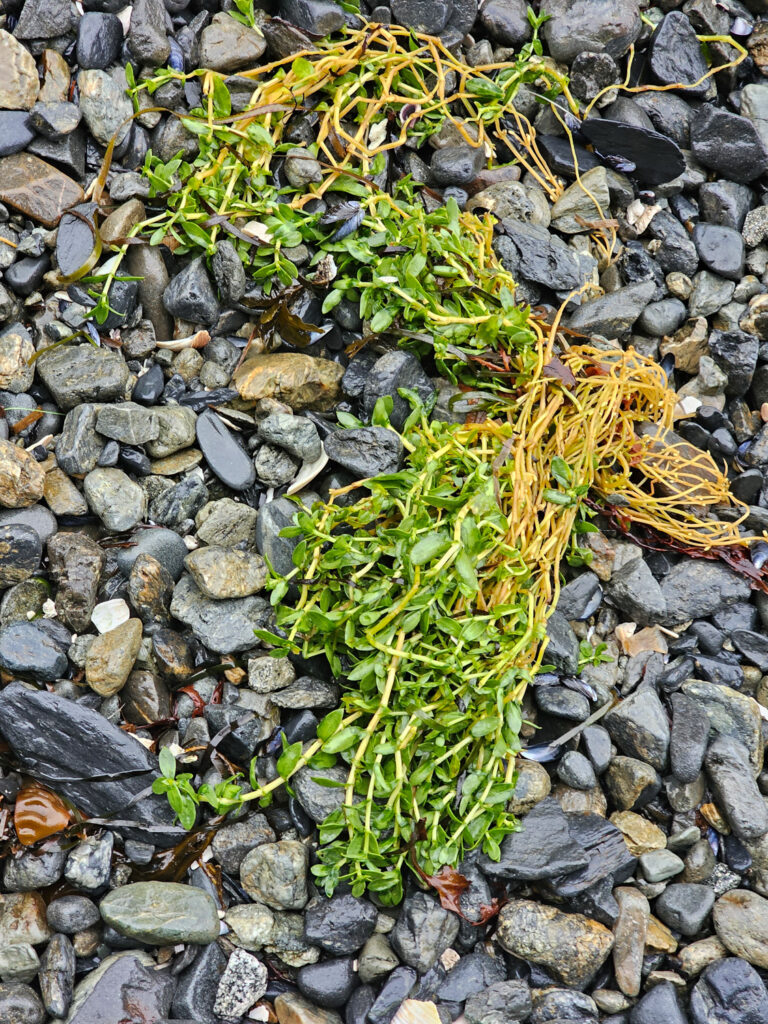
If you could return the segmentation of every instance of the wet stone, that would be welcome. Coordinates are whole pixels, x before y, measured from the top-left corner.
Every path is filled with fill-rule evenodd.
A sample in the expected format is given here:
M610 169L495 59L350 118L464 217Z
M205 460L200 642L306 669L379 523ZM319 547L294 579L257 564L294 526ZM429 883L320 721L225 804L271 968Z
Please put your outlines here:
M115 468L96 468L87 475L83 484L85 496L91 509L101 520L107 529L116 532L120 532L132 529L143 519L146 513L146 497L141 487L122 471Z
M48 905L47 914L47 922L52 931L69 935L88 928L97 923L100 919L99 909L89 898L79 895L70 895L55 899Z
M160 945L171 945L177 942L189 942L203 945L214 941L219 936L219 921L215 903L207 893L193 886L167 882L140 882L126 885L109 893L100 903L100 910L103 920L121 934L142 942Z
M107 697L120 691L128 678L141 645L142 627L139 619L129 619L128 621L95 638L89 648L86 658L86 679L90 688L102 696Z
M40 968L40 962L37 954L32 946L28 942L4 947L0 951L0 978L4 982L9 983L18 982L25 983L33 981Z
M103 145L108 145L112 137L117 133L117 144L123 142L127 136L131 126L130 119L133 113L133 106L116 79L101 69L80 70L77 77L80 99L80 107L83 117L96 140Z
M192 575L198 587L207 598L218 599L245 597L262 589L267 577L266 563L260 555L214 547L202 547L186 556L185 563L186 567Z
M245 401L254 403L262 398L273 398L288 405L296 412L309 409L321 411L333 408L339 397L339 387L344 370L338 363L300 353L275 353L247 358L233 376L233 384Z
M68 1012L73 993L76 959L72 943L65 935L57 934L52 937L40 960L39 980L41 996L46 1010L55 1018L63 1018Z
M128 369L121 356L104 348L96 348L89 344L64 346L47 353L37 361L38 371L60 408L68 410L83 402L94 401L105 402L122 397L128 380Z
M166 36L165 25L165 7L159 0L139 0L133 5L128 40L130 51L138 61L154 68L166 64L170 53L170 45Z
M132 402L105 405L99 408L96 420L96 430L102 435L130 445L139 445L157 438L159 434L159 425L153 410L144 408Z
M516 980L496 982L484 990L470 996L465 1005L464 1015L468 1024L511 1024L529 1019L532 1007L530 990L525 982Z
M330 459L349 471L358 479L363 479L383 473L394 472L398 469L402 459L403 447L399 437L394 432L383 427L372 426L338 431L328 436L324 443L326 453Z
M599 53L605 51L615 58L621 56L640 33L641 24L637 7L634 3L626 3L621 0L603 0L598 9L588 0L547 0L543 8L552 18L544 24L543 35L550 54L556 60L570 63L576 55L586 50Z
M390 941L393 949L404 963L422 973L430 968L438 958L455 940L459 927L459 922L455 915L443 909L437 900L427 893L417 892L405 899L396 924L390 935Z
M191 576L183 576L175 588L171 605L171 614L190 627L197 638L211 650L221 653L230 653L247 649L255 645L254 629L266 627L271 618L271 610L268 602L264 598L252 596L235 599L211 600L200 591Z
M192 445L195 440L196 414L187 406L165 406L154 409L157 420L159 432L157 438L148 442L146 448L147 453L153 458L165 458Z
M39 536L31 527L20 524L12 525L0 525L0 587L7 587L25 580L39 567L42 551L42 547Z
M123 26L115 14L88 11L79 19L78 26L76 56L77 63L81 69L106 69L117 60L123 40Z
M768 992L760 976L746 960L735 957L718 958L708 965L695 985L691 993L691 1013L694 1024L755 1024L768 1017Z
M34 367L28 364L35 351L29 333L21 324L17 323L4 330L0 336L0 390L5 390L17 394L24 392L29 388L32 383L34 375Z
M56 442L56 457L59 467L68 475L84 475L96 467L104 446L104 441L96 432L97 406L85 403L78 405L67 413L64 419L62 431Z
M17 857L6 860L3 871L3 884L6 891L13 892L31 891L51 885L60 879L66 856L66 852L54 845L39 856L26 851Z
M167 1016L170 1011L174 985L174 980L167 971L157 971L155 960L144 952L127 951L107 957L77 985L69 1016L70 1024L103 1024L107 1021L136 1020L156 1021Z
M733 955L742 957L754 966L764 968L768 965L768 900L757 894L743 889L736 889L726 893L716 901L713 911L713 921L718 937Z
M211 24L202 31L200 41L200 65L218 72L231 73L255 66L266 47L264 36L255 28L240 24L230 17L224 11L213 16Z
M197 417L196 432L198 444L209 467L224 484L236 491L245 490L255 482L255 470L251 459L222 421L212 410L207 409Z
M214 1008L216 1014L226 1019L236 1019L246 1013L251 1006L263 996L267 988L267 968L262 962L242 949L237 949L232 953L219 983Z
M57 139L74 131L80 123L81 117L79 109L75 104L67 102L37 102L32 109L30 116L30 124L33 129L48 138Z
M761 175L768 167L768 154L753 123L739 115L704 103L691 123L691 146L694 157L704 166L737 183L748 183Z
M496 862L484 856L480 859L481 870L494 881L532 881L550 878L566 874L587 866L588 860L584 850L571 837L566 816L555 799L547 798L540 802L524 817L522 830L505 837L501 845L501 858Z
M327 899L323 899L306 910L305 917L305 935L308 941L336 957L358 952L373 933L377 916L375 908L366 900L343 894Z
M226 967L227 958L216 942L201 947L191 966L180 973L173 998L171 1018L177 1020L193 1019L201 1024L216 1024L217 1020L213 1012L213 1008L220 979Z
M52 682L66 674L67 668L67 653L52 638L33 622L21 621L6 626L0 630L0 667L12 674L30 675L42 682Z
M219 315L219 305L202 259L196 259L171 279L163 294L163 303L167 311L173 316L196 323L209 325L215 323Z
M700 99L706 96L710 88L710 81L699 82L706 74L708 69L695 32L688 18L681 11L671 11L663 20L654 33L649 49L649 67L655 79L663 85L676 85L685 86L684 96L691 99Z
M162 565L174 580L178 580L184 571L184 560L189 552L181 537L172 530L161 529L141 529L133 535L131 547L118 549L117 562L121 571L127 578L136 559L143 554L151 555Z
M72 533L59 533L50 539L47 550L52 577L57 584L56 599L58 616L75 632L87 631L96 601L99 582L105 559L102 551L92 539L84 534Z
M744 243L740 234L736 229L713 224L700 223L695 226L692 236L700 257L706 268L714 273L726 278L738 281L743 274L744 266Z
M20 983L5 983L0 985L0 1018L11 1024L44 1024L45 1018L45 1010L38 996L30 986Z
M276 910L301 910L307 902L308 849L302 844L291 839L259 846L247 853L240 867L240 879L244 889L252 899Z
M138 556L132 567L128 583L128 597L137 614L145 625L156 623L167 623L169 618L168 610L175 581L158 560L147 554L143 554ZM159 714L154 718L165 717Z
M602 925L580 914L566 914L552 907L526 900L512 900L501 909L496 937L502 948L513 955L541 965L563 984L579 987L584 986L603 964L613 948L613 935Z

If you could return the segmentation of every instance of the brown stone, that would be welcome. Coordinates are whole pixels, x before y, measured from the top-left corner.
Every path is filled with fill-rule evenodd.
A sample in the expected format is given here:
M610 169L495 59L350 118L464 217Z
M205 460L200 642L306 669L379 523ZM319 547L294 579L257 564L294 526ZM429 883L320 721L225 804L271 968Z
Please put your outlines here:
M647 467L658 471L662 478L656 480L656 488L660 494L668 496L680 495L685 490L686 502L695 502L700 497L703 504L711 503L712 488L719 489L720 474L713 461L703 459L701 450L691 445L673 431L657 424L643 423L638 426L638 432L645 441L643 460ZM670 447L674 449L684 465L690 464L690 469L683 471L673 482L668 478L669 454Z
M202 454L197 448L192 448L151 462L152 475L173 476L188 472L202 462Z
M106 633L95 638L88 651L86 658L86 681L93 690L102 696L110 696L120 691L128 678L140 648L142 636L142 625L138 619L130 619Z
M652 915L650 915L647 927L646 942L646 947L650 950L672 954L676 952L678 944L671 931L665 924Z
M602 789L599 785L587 790L578 790L559 782L552 790L552 796L556 798L564 811L570 813L593 813L605 818L607 811L607 801Z
M672 353L675 359L675 368L684 372L693 375L698 373L701 357L708 354L708 336L709 330L706 318L699 317L694 320L689 321L671 336L660 343L659 350L662 356Z
M0 906L0 931L5 945L28 943L34 946L48 941L51 933L46 921L46 906L42 896L37 891L6 894Z
M169 606L175 582L170 574L157 559L146 553L141 553L134 562L128 579L128 597L137 614L147 626L152 623L168 623L170 617Z
M58 223L64 211L83 200L84 194L79 184L65 174L39 158L26 153L17 153L0 160L0 201L6 203L49 228L54 228Z
M768 969L768 900L748 890L737 889L726 893L716 901L712 913L714 927L718 937L732 955L745 959L754 966Z
M582 989L604 963L613 948L614 938L611 932L601 924L580 914L564 913L553 907L528 900L510 900L501 910L496 938L503 949L515 956L543 966L561 984Z
M666 837L664 833L659 827L640 815L630 811L620 811L611 815L609 820L623 833L627 847L634 856L638 856L656 849L664 849L666 845Z
M19 508L31 506L43 496L45 473L32 454L6 440L0 440L0 506L8 508Z
M0 390L10 391L17 394L25 391L32 383L34 372L34 365L29 362L34 354L34 347L25 332L7 330L0 338Z
M341 1017L333 1010L320 1009L301 995L297 993L287 993L279 995L275 1000L274 1006L279 1024L342 1024Z
M0 29L0 109L30 110L37 100L39 89L39 82L34 57L18 40L7 31Z
M340 365L329 360L298 353L259 354L247 359L235 373L233 383L242 398L248 402L255 402L265 398L274 398L287 404L295 411L308 410L330 410L338 399L340 382L344 372Z
M50 103L67 101L70 82L70 69L65 59L56 51L52 49L47 49L43 52L42 61L44 80L38 98L40 102Z
M628 886L620 886L613 892L620 909L614 928L614 938L613 959L615 976L620 989L625 995L633 997L639 995L642 979L642 968L650 910L648 900L638 890Z
M681 950L679 956L681 970L690 977L697 975L708 966L718 960L723 959L728 955L728 951L721 941L715 936L711 936L704 939L691 943Z
M69 477L59 467L55 466L45 473L44 488L44 494L45 500L52 512L57 515L85 515L88 511L87 503L83 496Z
M137 725L146 725L168 717L171 712L169 691L162 681L151 673L144 670L134 670L130 674L126 683L121 692L121 703L125 720Z
M100 234L103 241L110 245L117 244L128 235L130 229L144 220L146 215L144 204L138 198L133 198L122 204L112 211L106 218L100 228Z
M162 674L177 682L181 682L185 680L194 672L195 668L193 657L188 641L174 630L163 628L158 628L152 637L153 650L158 667Z
M548 796L551 790L551 778L542 764L519 757L516 765L517 777L514 793L508 805L509 812L515 815L521 816L528 813L535 805Z

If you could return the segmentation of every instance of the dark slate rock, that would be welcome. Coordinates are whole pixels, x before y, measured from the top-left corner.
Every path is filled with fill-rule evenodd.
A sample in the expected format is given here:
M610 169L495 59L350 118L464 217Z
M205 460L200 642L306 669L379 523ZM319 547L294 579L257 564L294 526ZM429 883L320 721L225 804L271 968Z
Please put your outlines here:
M67 0L28 0L24 4L17 24L13 33L17 39L28 40L50 39L64 35L69 32L72 25L72 14Z
M261 507L256 527L256 544L258 552L268 560L276 572L285 576L293 570L292 553L298 542L298 537L281 537L280 534L283 529L294 524L294 518L298 510L295 503L287 498L281 497L265 504Z
M244 491L255 482L256 476L251 458L218 416L211 409L205 409L196 419L196 434L199 446L210 469L222 482L235 491Z
M622 121L594 118L582 122L581 131L603 156L617 155L635 166L629 172L641 182L648 185L660 184L678 177L685 169L685 162L681 150L672 140L652 129L626 123Z
M608 712L603 721L612 738L621 751L628 756L637 758L650 764L661 772L666 766L670 739L670 732L666 712L655 690L649 688L636 691Z
M5 157L25 149L35 136L35 132L29 112L22 110L2 110L0 114L0 157Z
M671 11L664 18L653 34L648 53L648 66L655 79L663 85L679 84L685 86L684 95L689 99L703 99L711 88L709 80L697 85L694 84L706 75L708 68L695 31L685 14L679 11Z
M156 403L162 394L165 386L165 380L162 367L154 363L146 373L139 377L131 395L131 400L143 405L152 406Z
M704 618L734 602L748 600L751 591L748 582L723 565L699 560L686 560L673 567L660 583L667 607L667 623L672 624L698 618Z
M377 914L375 907L369 901L347 894L341 894L328 899L321 900L306 910L304 921L304 935L307 942L337 956L347 955L359 951L375 929Z
M325 0L280 0L279 8L281 17L307 32L314 35L323 36L336 31L342 27L345 21L343 10L335 3Z
M611 888L624 882L634 874L637 860L628 850L622 834L619 829L598 814L567 813L566 820L571 838L586 855L587 863L584 867L551 879L547 882L547 888L556 895L565 899L571 899L608 878L611 883Z
M427 34L438 35L443 31L446 26L452 5L448 0L392 0L391 4L392 16L394 22Z
M694 936L702 929L712 909L715 899L714 890L708 885L689 883L671 883L656 900L654 913L672 929L686 936Z
M553 172L568 178L575 178L575 169L573 155L570 141L566 138L552 135L542 134L536 138L539 149ZM591 169L601 165L600 159L593 153L582 146L575 144L574 149L580 175Z
M163 292L163 303L167 311L173 316L186 320L207 325L215 323L219 315L219 304L201 257L189 263L185 268L173 277Z
M0 667L12 675L29 675L42 682L52 682L66 675L68 663L66 651L35 622L25 622L21 621L0 629Z
M745 960L735 957L729 957L717 961L706 968L691 992L690 1007L693 1024L764 1024L768 1019L768 991L758 972Z
M745 629L732 630L731 637L733 644L747 662L757 666L764 673L768 673L768 637L763 633Z
M158 1021L169 1013L175 980L168 971L157 971L153 962L135 951L130 951L119 955L107 957L94 970L90 971L77 988L69 1019L78 1024L104 1024L108 1021Z
M482 6L480 14L480 23L493 41L502 45L518 48L530 39L531 33L531 26L527 16L527 5L526 0L488 0Z
M127 836L162 846L173 845L185 835L184 829L172 826L173 814L164 797L148 795L129 807L131 800L150 786L157 775L157 758L96 711L67 699L44 691L33 691L14 681L0 693L0 731L26 774L50 786L89 816L106 817L116 814L121 821L129 820L131 825L119 827ZM72 750L79 752L75 763L72 758Z
M357 479L364 479L384 473L396 472L402 462L403 446L399 436L393 431L383 427L375 426L336 431L328 436L324 441L325 450L329 458L348 471Z
M0 523L0 587L7 587L23 581L27 578L38 568L42 554L42 543L37 533L31 526L20 523Z
M547 621L546 634L548 641L545 652L545 661L571 676L576 673L578 666L578 641L566 618L560 611L556 610Z
M691 122L691 147L695 159L704 166L735 182L745 183L753 181L768 169L768 153L753 123L747 119L723 109L704 103Z
M726 392L728 396L743 396L751 385L758 359L759 341L756 336L740 330L722 331L714 330L710 335L708 343L711 356L728 378Z
M438 986L436 994L440 1001L460 1002L498 982L503 982L506 978L506 967L502 958L494 958L483 952L475 952L463 957L448 973L445 978Z
M600 605L603 594L599 579L593 572L584 571L561 589L557 604L557 609L567 620L586 621L596 612Z
M315 1004L324 1008L339 1009L344 1007L357 984L357 977L351 957L329 959L301 967L297 973L296 982L301 993Z
M584 695L564 686L535 686L534 691L534 698L539 709L546 714L572 721L580 722L585 720L589 717L590 711L589 701Z
M672 773L678 781L685 784L694 782L701 770L710 732L710 720L704 708L696 701L681 693L673 693L670 698L672 709L672 724L670 738L670 762Z
M608 338L621 338L628 333L648 303L655 297L656 285L649 281L632 284L596 299L592 299L581 305L569 318L568 325L572 330L589 335L598 334ZM661 215L657 214L653 222Z
M557 766L557 776L566 785L579 790L591 790L597 783L597 778L593 767L586 755L574 750L568 750L561 757Z
M370 418L378 399L389 395L393 400L393 407L390 416L390 424L397 430L401 430L411 411L411 404L399 395L399 389L404 388L411 389L417 393L422 402L426 403L434 393L435 387L424 371L418 359L413 354L394 349L380 357L369 370L362 393L361 408L365 417Z
M67 345L46 353L37 361L38 373L50 391L60 409L69 410L83 402L96 401L103 402L122 399L129 376L129 372L125 362L120 355L105 348L96 348L89 343L77 345Z
M63 102L37 102L30 113L31 126L47 138L54 139L59 139L75 130L80 122L81 118L79 107L73 103L61 101Z
M738 231L742 230L747 214L754 204L754 193L748 186L727 180L718 180L705 183L699 188L699 209L702 220L712 223L732 228Z
M503 225L505 234L495 240L494 247L504 266L512 273L526 280L545 285L556 290L568 290L577 287L581 281L580 267L574 251L559 238L540 225L505 219Z
M608 768L612 755L610 734L601 724L586 727L581 734L581 741L584 751L589 758L597 774L601 774Z
M42 283L44 276L50 265L50 260L47 254L37 257L28 257L17 260L5 273L4 282L18 295L25 297L38 289Z
M81 270L92 256L96 237L96 231L93 220L96 203L84 203L76 206L72 212L65 213L61 219L57 235L56 248L56 258L62 276L70 276Z
M171 50L165 31L165 8L161 0L137 0L133 3L128 39L129 47L134 57L141 63L151 67L163 66L167 61Z
M370 985L365 985L356 989L349 1001L345 1011L345 1024L368 1024L370 1012L376 999L375 989Z
M685 304L677 298L667 298L651 304L643 311L637 323L637 329L651 336L660 337L673 333L682 325L688 314Z
M522 830L508 836L502 841L500 861L493 861L487 857L480 858L480 867L484 874L493 881L531 881L553 878L586 868L588 864L588 858L582 846L573 839L570 832L568 819L559 804L554 798L548 797L538 803L522 820Z
M39 135L27 146L27 151L58 166L63 170L77 178L83 178L85 169L86 132L83 125L59 139L48 139Z
M640 93L635 96L635 101L645 112L658 132L675 142L682 150L690 149L690 123L693 112L692 107L681 97L671 92L650 91Z
M201 1024L218 1024L218 1020L213 1011L218 985L227 964L227 958L216 942L209 945L201 947L192 965L180 973L173 999L171 1010L173 1019L192 1019Z
M402 1003L410 994L418 979L416 971L409 967L400 966L391 972L381 989L367 1016L368 1024L389 1024L395 1014Z
M661 210L653 219L647 233L661 243L655 254L655 258L665 273L676 271L692 276L698 268L699 258L696 248L686 230L677 218L667 210Z
M117 564L124 576L128 577L134 562L142 554L152 555L163 566L176 581L180 578L184 570L184 560L189 552L182 538L171 529L140 529L132 537L131 546L119 549L117 555Z
M123 40L123 27L116 14L88 11L79 19L77 39L76 60L81 69L106 69L116 61L121 49Z
M720 735L711 743L705 757L705 765L713 794L717 804L723 811L733 831L743 843L758 839L768 832L768 808L754 779L746 747L733 737Z
M704 266L711 271L723 277L737 281L742 277L744 268L744 243L740 232L734 228L706 223L699 223L694 227L693 240Z
M671 982L664 981L653 988L645 994L632 1010L629 1018L630 1024L658 1024L662 1021L666 1024L688 1024L679 1003L675 987Z
M263 722L247 709L234 705L207 705L204 710L204 716L213 737L225 729L229 730L220 743L221 750L226 756L239 763L246 762L252 758L260 741L264 738Z

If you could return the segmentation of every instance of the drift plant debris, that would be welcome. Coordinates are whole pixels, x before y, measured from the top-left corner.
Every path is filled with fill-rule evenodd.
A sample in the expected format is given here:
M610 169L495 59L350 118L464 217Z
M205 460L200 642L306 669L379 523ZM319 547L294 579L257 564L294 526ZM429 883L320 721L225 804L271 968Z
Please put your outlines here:
M536 148L535 132L512 104L522 82L577 113L565 76L542 55L536 34L513 63L470 69L434 39L394 27L370 26L237 77L254 80L248 108L234 112L224 77L212 72L162 72L131 87L136 106L167 80L202 78L201 105L182 121L199 139L195 161L148 159L145 167L157 212L134 230L181 253L212 255L218 238L231 237L250 275L262 285L265 322L275 320L274 303L300 276L285 250L307 241L317 254L303 281L323 291L325 312L344 299L358 303L369 337L384 335L422 354L432 353L438 370L463 389L467 424L436 423L411 393L412 412L401 434L406 456L402 471L352 484L309 510L299 507L289 534L298 539L291 577L270 579L277 627L258 634L276 653L324 654L344 690L341 707L322 719L315 742L287 745L277 763L278 777L264 784L252 763L248 793L235 778L197 789L165 750L155 791L166 792L183 825L192 828L200 801L222 813L251 801L265 802L298 771L343 767L347 782L318 781L339 788L340 806L321 824L316 880L330 895L342 880L358 895L369 888L387 905L402 899L404 865L440 888L468 851L477 847L497 859L502 838L518 826L506 808L515 786L515 755L520 750L521 696L546 657L545 623L557 601L561 561L585 559L578 535L590 530L595 500L620 511L622 522L654 528L697 551L739 543L738 523L719 522L706 509L730 501L726 479L708 455L666 444L675 400L658 365L634 352L569 345L560 331L514 301L514 282L493 253L493 218L461 211L451 198L444 204L409 178L390 181L384 152L421 143L450 121L463 140L482 148L491 165L518 162L555 200L563 190ZM306 155L320 160L323 180L301 189L277 185L272 173L296 121L311 114L315 135ZM614 253L615 231L596 201L592 237L605 262ZM313 200L343 193L343 206L324 217ZM101 291L106 294L128 244L119 247ZM374 413L374 423L388 425L386 401Z

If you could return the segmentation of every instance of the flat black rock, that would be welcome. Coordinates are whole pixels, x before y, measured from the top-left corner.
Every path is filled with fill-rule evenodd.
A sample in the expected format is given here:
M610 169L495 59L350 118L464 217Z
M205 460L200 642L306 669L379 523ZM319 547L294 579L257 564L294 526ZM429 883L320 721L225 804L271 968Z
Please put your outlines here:
M52 682L64 676L68 665L66 651L35 622L20 621L0 629L0 668L13 675L29 675L42 682Z
M685 170L685 162L681 150L674 141L655 131L620 121L593 118L584 121L581 126L582 133L602 156L618 155L635 165L630 173L640 181L648 185L660 184L678 177Z
M374 426L337 431L326 438L324 443L326 452L329 458L350 472L357 479L364 479L383 473L395 472L399 468L403 452L403 445L398 435L387 428Z
M29 689L19 682L13 682L0 693L0 733L11 748L21 770L69 800L85 815L99 817L115 816L115 828L128 837L166 847L173 845L186 835L183 829L173 826L173 813L163 796L144 795L129 807L131 800L148 789L158 775L157 758L98 712L58 695Z
M196 424L196 434L199 446L210 469L224 484L236 491L243 491L255 482L256 476L253 464L249 456L216 414L207 409L198 416Z
M546 886L557 896L567 898L575 896L606 878L610 878L613 886L618 885L627 880L634 872L637 860L629 851L620 830L604 818L595 814L567 813L565 817L571 839L586 856L588 862L584 867L567 874L551 879Z
M653 34L648 53L648 65L655 79L663 85L679 84L684 90L684 96L688 99L703 99L707 94L711 85L708 80L697 84L706 75L708 67L695 32L687 16L682 11L670 11L662 21Z
M522 830L506 837L501 844L501 856L498 862L492 861L487 857L481 857L479 863L484 875L495 881L535 881L569 874L588 868L589 860L584 848L572 838L567 817L557 801L550 797L539 802L522 820Z
M537 136L536 141L541 152L553 172L569 178L575 178L575 169L570 140L561 137L542 134ZM600 165L600 161L596 155L583 147L576 144L574 148L580 174Z

